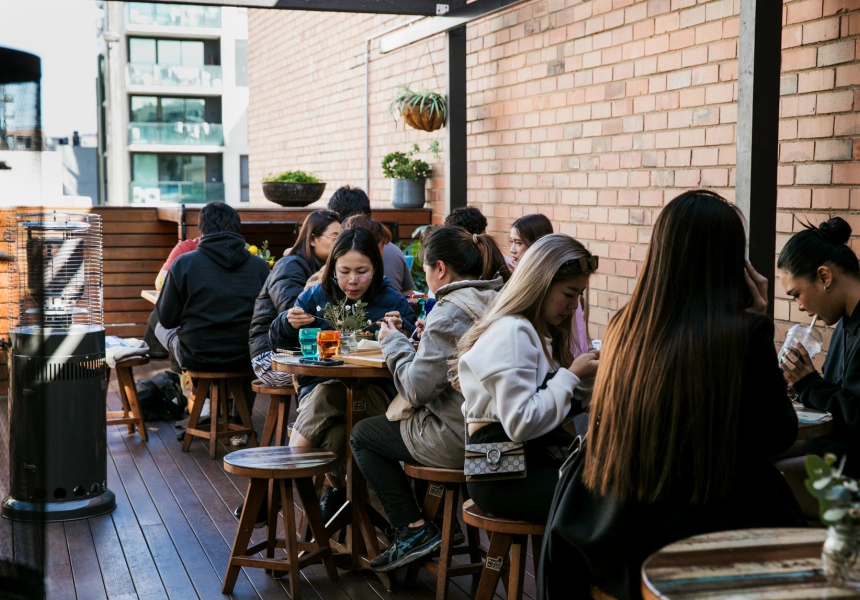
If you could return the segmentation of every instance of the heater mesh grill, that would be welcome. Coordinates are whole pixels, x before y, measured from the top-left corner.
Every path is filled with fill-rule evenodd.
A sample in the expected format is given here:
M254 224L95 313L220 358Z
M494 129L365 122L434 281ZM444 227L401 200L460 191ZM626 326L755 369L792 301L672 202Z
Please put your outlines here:
M101 216L93 214L72 214L55 212L15 215L7 231L13 236L17 258L10 271L13 293L9 314L12 327L42 326L57 329L73 329L77 326L103 327Z

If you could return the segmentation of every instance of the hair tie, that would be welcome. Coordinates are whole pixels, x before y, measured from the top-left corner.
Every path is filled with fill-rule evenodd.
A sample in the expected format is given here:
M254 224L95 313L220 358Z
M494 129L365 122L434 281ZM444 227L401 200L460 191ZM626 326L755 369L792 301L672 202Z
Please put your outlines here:
M479 245L478 235L473 233L472 238L475 245Z

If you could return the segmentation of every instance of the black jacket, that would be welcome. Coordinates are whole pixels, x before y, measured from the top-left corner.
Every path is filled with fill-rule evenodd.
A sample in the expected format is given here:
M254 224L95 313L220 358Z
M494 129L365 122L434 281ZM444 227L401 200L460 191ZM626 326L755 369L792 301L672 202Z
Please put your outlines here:
M267 351L273 351L277 349L269 346L269 328L279 314L293 307L297 298L304 290L305 282L322 267L314 258L311 265L304 258L297 254L292 254L277 261L256 299L250 330L249 342L250 356L255 357Z
M247 341L255 300L269 273L268 265L261 259L250 254L245 248L245 242L242 235L224 232L201 237L197 250L181 255L171 266L156 305L159 321L167 329L178 328L181 354L175 358L183 368L203 370L234 370L251 368Z
M832 452L840 456L847 455L846 472L855 476L860 475L860 350L860 303L849 318L840 320L832 335L827 357L823 366L823 377L816 372L810 374L793 385L805 406L829 412L833 415L834 428L830 435L810 441L810 447L816 453Z
M580 461L575 473L559 480L544 540L538 579L538 600L554 600L558 598L589 598L588 589L593 583L620 600L640 597L640 567L647 557L667 544L698 534L733 529L760 527L796 527L805 525L805 521L784 478L768 459L788 448L797 439L797 415L787 397L785 382L779 369L773 339L775 326L764 316L750 319L749 341L743 372L737 446L724 450L736 452L736 478L733 490L727 499L693 507L684 499L668 499L656 503L634 502L619 503L610 496L601 496L586 489L580 479L585 460Z

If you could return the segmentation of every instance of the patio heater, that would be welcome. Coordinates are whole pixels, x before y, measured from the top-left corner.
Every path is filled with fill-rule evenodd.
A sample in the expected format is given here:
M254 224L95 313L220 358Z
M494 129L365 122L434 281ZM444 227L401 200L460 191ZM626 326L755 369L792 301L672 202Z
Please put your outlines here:
M10 329L11 352L9 410L10 434L10 494L3 500L2 515L12 520L53 522L93 517L113 510L116 500L106 483L105 348L102 297L102 237L100 216L85 214L41 213L13 216L9 229L14 228L16 255Z

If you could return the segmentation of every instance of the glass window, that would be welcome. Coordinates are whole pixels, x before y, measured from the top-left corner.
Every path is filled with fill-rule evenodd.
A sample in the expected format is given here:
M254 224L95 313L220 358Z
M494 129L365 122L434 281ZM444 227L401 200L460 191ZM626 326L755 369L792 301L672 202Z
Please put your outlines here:
M131 96L131 122L158 122L158 99L155 97L141 96Z
M182 42L174 40L158 40L158 64L165 65L178 65L182 64Z
M154 183L159 181L158 155L152 154L133 154L133 168L132 179L134 182L147 183Z
M250 186L249 183L249 159L248 155L240 155L240 202L249 202L250 198L249 191Z
M185 99L185 106L184 121L188 123L201 123L206 122L205 113L205 100L189 98L190 99Z
M167 123L184 122L185 120L185 103L184 99L172 98L161 98L161 122Z
M196 41L182 41L182 60L181 64L185 66L204 66L204 43Z
M248 87L248 44L247 40L235 40L235 47L236 81L236 86L244 87Z
M130 38L129 43L129 57L131 63L144 64L154 64L157 62L156 57L156 41L151 39L134 38Z
M182 181L193 182L205 182L205 172L206 160L204 155L158 155L158 172L160 181L167 181L178 182Z

